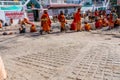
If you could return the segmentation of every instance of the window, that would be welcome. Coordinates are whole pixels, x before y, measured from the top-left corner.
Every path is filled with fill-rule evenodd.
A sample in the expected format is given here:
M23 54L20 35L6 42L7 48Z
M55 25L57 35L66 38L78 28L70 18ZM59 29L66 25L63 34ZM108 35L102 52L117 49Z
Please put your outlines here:
M57 0L51 0L52 3L57 3Z

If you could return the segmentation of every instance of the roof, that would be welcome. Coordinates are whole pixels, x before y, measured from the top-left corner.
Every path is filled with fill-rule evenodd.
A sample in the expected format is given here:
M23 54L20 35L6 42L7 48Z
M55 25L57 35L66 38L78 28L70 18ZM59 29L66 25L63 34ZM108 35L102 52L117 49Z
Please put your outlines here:
M72 8L77 7L81 7L81 5L77 4L51 4L47 7L50 9L55 8L57 9L58 8Z

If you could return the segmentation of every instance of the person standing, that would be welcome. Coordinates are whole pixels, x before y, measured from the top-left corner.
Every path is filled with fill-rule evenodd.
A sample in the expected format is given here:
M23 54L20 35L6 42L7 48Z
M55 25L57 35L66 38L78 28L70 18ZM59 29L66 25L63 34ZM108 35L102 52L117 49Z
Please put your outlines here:
M81 18L80 9L79 7L77 11L74 15L74 22L76 23L76 27L75 31L80 31L81 29Z
M65 31L65 22L66 24L65 16L63 12L64 11L60 11L60 14L58 15L58 19L61 25L61 32L64 31Z
M41 35L43 31L47 32L49 34L50 33L51 21L49 17L49 15L47 11L48 10L44 10L44 12L41 17L41 24L42 30L40 31Z

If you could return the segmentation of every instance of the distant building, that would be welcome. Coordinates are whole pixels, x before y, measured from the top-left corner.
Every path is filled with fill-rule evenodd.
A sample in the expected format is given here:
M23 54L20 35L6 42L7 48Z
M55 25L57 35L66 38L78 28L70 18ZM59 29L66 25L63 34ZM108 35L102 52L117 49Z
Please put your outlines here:
M66 3L69 3L80 4L82 0L65 0Z
M44 8L46 9L47 8L49 12L50 15L53 16L58 15L60 11L62 11L66 14L73 14L74 11L75 13L76 8L82 6L78 4L73 3L75 2L70 2L67 0L39 0L40 3L43 7ZM73 1L74 1L75 0L73 0ZM76 1L77 1L78 0L76 0Z

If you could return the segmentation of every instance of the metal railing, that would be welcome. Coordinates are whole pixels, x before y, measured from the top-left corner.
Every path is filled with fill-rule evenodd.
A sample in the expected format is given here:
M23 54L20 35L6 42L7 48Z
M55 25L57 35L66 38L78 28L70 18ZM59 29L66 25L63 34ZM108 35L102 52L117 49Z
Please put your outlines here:
M0 1L0 6L5 6L18 5L23 5L24 4L23 1Z

